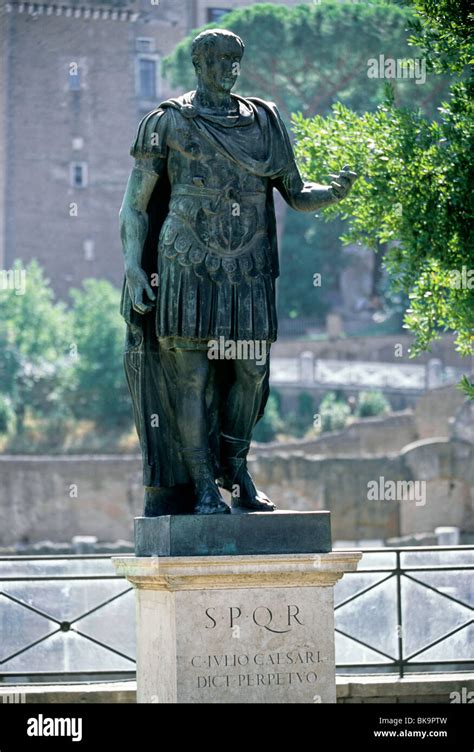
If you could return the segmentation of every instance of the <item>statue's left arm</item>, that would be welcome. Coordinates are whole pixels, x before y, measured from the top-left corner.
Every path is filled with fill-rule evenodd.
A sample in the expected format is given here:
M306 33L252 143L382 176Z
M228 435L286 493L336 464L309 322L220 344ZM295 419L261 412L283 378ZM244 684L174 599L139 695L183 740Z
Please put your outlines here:
M297 211L312 212L343 200L348 194L357 178L357 174L351 171L347 165L336 175L331 175L332 180L329 186L311 182L303 182L295 163L293 163L286 172L275 180L274 184L288 204Z

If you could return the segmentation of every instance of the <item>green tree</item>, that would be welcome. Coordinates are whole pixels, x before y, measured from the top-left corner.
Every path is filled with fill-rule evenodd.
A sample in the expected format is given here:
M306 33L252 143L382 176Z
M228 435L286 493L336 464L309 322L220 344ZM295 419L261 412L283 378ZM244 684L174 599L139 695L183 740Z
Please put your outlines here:
M46 417L57 420L64 417L67 412L67 394L73 381L73 370L68 351L72 340L71 321L64 304L55 302L53 292L38 263L33 261L25 269L21 262L17 262L12 270L19 280L23 280L25 288L3 285L0 294L0 392L13 409L15 416L16 433L23 434L26 416L30 414L35 417Z
M470 199L474 161L473 137L474 131L473 82L464 67L469 57L465 5L459 0L446 0L437 4L420 0L414 4L417 12L414 27L417 41L427 44L427 59L433 71L455 71L448 100L441 103L439 120L429 119L416 110L396 106L391 88L387 88L386 102L373 113L358 114L341 104L333 105L332 116L307 119L300 114L293 118L298 141L297 154L306 175L313 178L325 171L334 171L343 161L354 165L361 175L352 193L342 205L328 208L325 213L327 218L339 216L349 221L345 242L360 242L376 250L383 243L387 243L386 266L394 288L409 294L410 306L405 315L405 325L415 334L416 342L412 354L426 349L442 330L451 330L457 333L457 349L464 355L471 354L474 331L474 251L472 232L472 206Z
M246 48L238 85L239 93L273 100L289 124L292 112L299 111L306 117L329 110L332 104L339 101L352 108L363 110L375 108L383 96L383 80L373 81L368 87L368 60L383 51L387 57L400 58L414 55L407 42L407 25L413 14L411 10L383 1L352 4L326 0L320 4L302 4L292 8L268 3L262 3L237 10L225 15L218 24L208 24L205 28L219 27L229 29L243 38ZM176 85L186 90L195 87L195 75L189 60L195 32L186 37L164 61L164 74ZM434 76L423 88L423 96L419 99L420 92L413 80L398 80L396 86L399 103L405 104L416 99L421 107L431 109L436 93L445 84Z
M305 214L289 211L285 217L281 256L282 273L278 283L278 311L280 316L294 318L301 316L319 316L322 320L331 307L330 296L331 292L337 293L339 285L339 274L346 261L338 238L343 230L343 223L337 220L330 224L325 223L322 218L309 217Z
M75 369L76 381L76 392L74 402L74 412L77 417L93 419L104 430L119 426L124 427L131 423L132 415L130 401L123 368L123 350L124 328L119 312L120 292L105 280L88 279L83 282L82 289L70 291L73 304L74 340L77 350Z
M302 391L297 395L296 410L285 416L283 431L297 438L302 438L313 425L313 421L315 410L313 395L306 391Z

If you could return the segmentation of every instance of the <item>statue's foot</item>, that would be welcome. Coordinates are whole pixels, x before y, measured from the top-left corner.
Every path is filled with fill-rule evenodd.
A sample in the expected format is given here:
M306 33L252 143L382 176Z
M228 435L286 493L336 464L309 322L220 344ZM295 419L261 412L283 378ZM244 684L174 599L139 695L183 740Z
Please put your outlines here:
M250 511L269 512L275 511L277 507L264 493L256 489L256 494L251 498L241 499L243 498L232 498L232 509L242 509Z
M198 498L194 510L194 514L204 515L205 514L229 514L231 510L222 497L216 485L214 484L210 484L198 493Z
M193 448L189 448L180 450L185 460L190 477L193 483L196 499L193 510L193 514L203 515L214 514L229 514L231 510L222 497L215 481L215 474L212 462L211 454L208 448L197 447Z
M232 493L232 509L242 509L250 511L269 512L276 510L276 505L267 497L265 493L257 489L249 472L246 467L238 474L236 479L232 481L228 478L224 478L223 487Z

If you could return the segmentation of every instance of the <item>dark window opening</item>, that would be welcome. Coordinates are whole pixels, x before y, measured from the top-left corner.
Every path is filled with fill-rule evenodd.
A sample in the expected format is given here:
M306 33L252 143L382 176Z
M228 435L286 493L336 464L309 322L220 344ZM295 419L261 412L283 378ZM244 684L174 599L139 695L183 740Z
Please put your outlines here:
M76 66L74 69L69 68L68 79L68 87L70 91L79 91L81 88L81 72L80 68Z
M81 163L77 162L71 164L70 176L70 180L72 187L77 188L82 188L86 187L87 183L87 167L85 163Z
M157 64L155 60L140 58L138 63L139 67L138 74L138 94L141 99L155 99L157 95L156 87L157 71Z
M229 13L231 9L227 8L207 8L207 23L214 22L218 22L225 14Z

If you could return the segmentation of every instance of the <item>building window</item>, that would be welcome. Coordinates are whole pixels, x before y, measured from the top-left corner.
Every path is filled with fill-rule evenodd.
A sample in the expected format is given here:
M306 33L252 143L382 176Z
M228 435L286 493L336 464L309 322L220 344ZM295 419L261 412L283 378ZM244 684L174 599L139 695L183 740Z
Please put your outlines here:
M83 242L84 259L87 261L91 261L95 260L95 243L93 239L88 239Z
M157 55L142 55L137 58L136 79L136 89L138 97L143 100L155 100L159 95L160 60Z
M79 91L81 88L81 69L75 64L70 64L68 71L68 89L71 91Z
M151 38L140 37L135 40L135 48L137 52L146 53L153 53L155 50L155 39Z
M207 8L207 23L214 22L219 22L222 17L227 13L229 13L231 9L227 8Z
M80 56L72 59L62 58L62 63L65 67L66 81L66 86L69 91L79 91L86 88L87 58ZM64 75L63 70L62 73Z
M70 165L70 183L72 187L77 188L83 188L87 186L88 181L88 177L87 164L84 162L71 162Z
M58 59L59 86L61 91L80 92L87 89L87 71L88 73L87 57L83 56L61 55Z

